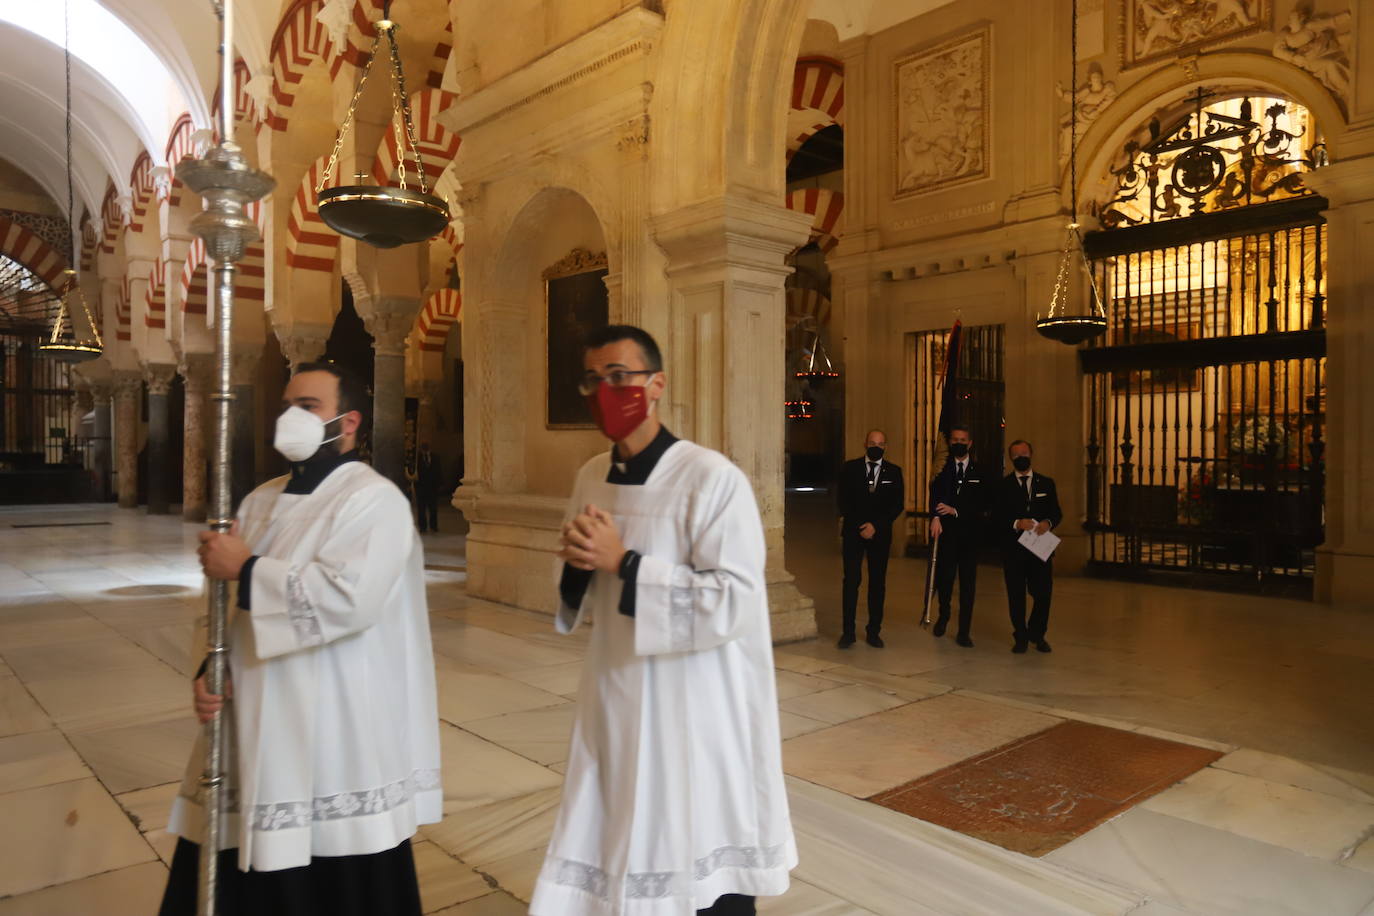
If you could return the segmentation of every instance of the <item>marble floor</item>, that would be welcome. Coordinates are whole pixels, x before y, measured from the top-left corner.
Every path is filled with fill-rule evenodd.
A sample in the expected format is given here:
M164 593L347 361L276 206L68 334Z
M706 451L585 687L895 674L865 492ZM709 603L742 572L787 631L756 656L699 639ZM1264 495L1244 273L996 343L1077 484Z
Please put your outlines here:
M782 647L776 655L788 786L802 860L788 895L761 903L767 914L1271 914L1374 915L1374 664L1374 615L1365 610L1062 578L1057 582L1052 656L1009 654L997 571L984 570L973 651L933 639L911 622L918 563L895 560L890 575L888 649L836 649L838 556L831 528L798 522L789 529L789 565L818 604L822 639ZM197 662L196 627L204 608L193 548L197 526L103 506L0 508L0 824L0 916L145 916L156 910L172 841L162 828L196 728L189 711L188 677ZM446 514L443 534L425 539L445 766L446 819L422 832L416 847L426 911L454 916L523 914L556 809L585 636L558 637L547 619L467 598L459 519ZM1217 749L1216 762L1041 858L1029 858L862 800L1069 719L1093 722Z

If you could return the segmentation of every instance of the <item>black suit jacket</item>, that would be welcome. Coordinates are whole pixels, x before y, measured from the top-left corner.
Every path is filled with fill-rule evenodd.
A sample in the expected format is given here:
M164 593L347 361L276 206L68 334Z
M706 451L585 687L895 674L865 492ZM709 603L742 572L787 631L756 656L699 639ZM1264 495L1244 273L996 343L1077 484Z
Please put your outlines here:
M1058 500L1056 487L1052 478L1032 471L1032 495L1028 500L1025 490L1019 483L1015 472L1008 475L999 482L992 522L1006 546L1013 546L1022 533L1014 529L1014 523L1020 518L1032 518L1038 520L1049 520L1052 528L1057 528L1062 520L1062 511Z
M936 507L940 502L954 507L959 512L957 516L939 516L943 526L969 532L977 531L990 509L991 495L998 481L976 462L970 460L966 468L962 487L957 484L955 461L951 457L930 485L930 511L934 516Z
M901 467L884 460L879 470L879 479L874 491L870 494L867 479L867 458L859 458L846 462L841 469L838 484L838 510L843 519L843 528L846 533L854 533L863 523L872 523L876 529L875 538L890 538L892 524L904 511L904 485Z
M436 494L439 489L442 475L441 461L438 455L432 452L427 463L422 454L416 453L416 483L417 491L426 495Z

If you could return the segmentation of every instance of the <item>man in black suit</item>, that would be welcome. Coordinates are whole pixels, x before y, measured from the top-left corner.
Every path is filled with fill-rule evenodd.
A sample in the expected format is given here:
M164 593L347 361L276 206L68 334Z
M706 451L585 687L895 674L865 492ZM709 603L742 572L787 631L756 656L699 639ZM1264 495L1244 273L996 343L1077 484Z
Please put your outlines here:
M427 529L437 533L437 508L438 496L441 485L441 463L439 457L431 452L428 442L423 442L416 457L415 486L418 528L423 534Z
M1027 651L1028 643L1034 642L1038 651L1048 653L1052 649L1045 638L1048 622L1052 590L1052 558L1042 561L1017 541L1026 529L1042 533L1058 526L1063 519L1054 480L1031 470L1032 446L1024 440L1015 440L1009 447L1008 453L1014 469L999 485L993 524L1002 532L1004 574L1015 643L1012 651L1019 654ZM1033 603L1029 624L1026 619L1026 594L1029 590Z
M864 559L868 561L868 618L866 640L871 647L882 648L884 644L880 634L885 596L885 578L892 541L892 525L904 510L904 484L900 467L885 460L886 438L882 430L871 430L865 438L866 456L846 462L841 469L838 487L838 510L843 519L843 631L838 643L839 648L849 648L855 641L857 603Z
M975 596L978 553L993 478L985 475L984 469L972 460L971 451L973 442L968 426L954 424L948 433L949 459L930 485L930 499L933 515L930 524L930 534L939 541L934 581L939 599L939 614L933 630L934 637L943 637L949 622L955 576L959 579L960 605L956 644L972 649L971 625Z

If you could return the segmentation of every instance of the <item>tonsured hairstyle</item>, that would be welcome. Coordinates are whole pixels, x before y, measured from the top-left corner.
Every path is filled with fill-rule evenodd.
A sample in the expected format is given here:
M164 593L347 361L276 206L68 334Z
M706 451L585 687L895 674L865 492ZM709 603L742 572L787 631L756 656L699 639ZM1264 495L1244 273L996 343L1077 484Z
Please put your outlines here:
M1018 445L1025 445L1029 452L1033 454L1033 448L1027 440L1021 439L1017 439L1008 444L1008 454L1010 455L1011 450Z
M338 407L340 414L356 411L366 420L371 403L365 386L355 373L340 364L332 362L321 361L302 363L294 370L293 376L308 372L325 372L335 377L338 385Z
M612 324L593 330L587 336L584 342L584 352L603 347L616 342L627 340L635 342L639 347L643 356L646 369L658 372L663 370L663 362L660 349L653 337L637 326Z

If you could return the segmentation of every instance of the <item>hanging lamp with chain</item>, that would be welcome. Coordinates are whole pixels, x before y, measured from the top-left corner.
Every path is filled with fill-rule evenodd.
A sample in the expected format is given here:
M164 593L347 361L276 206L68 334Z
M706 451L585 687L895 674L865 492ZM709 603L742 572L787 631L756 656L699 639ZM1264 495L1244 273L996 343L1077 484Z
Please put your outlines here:
M1070 345L1076 345L1102 334L1108 327L1106 311L1084 249L1078 223L1076 162L1077 152L1077 25L1078 21L1077 0L1071 1L1070 104L1070 175L1071 217L1066 233L1047 315L1036 322L1037 331L1047 338ZM1082 313L1070 312L1071 295L1076 275L1081 273L1086 282L1089 300L1087 312Z
M416 136L396 34L397 24L390 19L390 0L383 9L383 18L374 24L376 31L368 57L327 165L315 190L320 218L338 233L379 248L392 248L433 238L447 226L451 218L447 203L431 193ZM372 68L377 59L384 39L388 46L392 94L393 119L396 125L397 187L360 184L328 188L336 170L345 139L352 128L357 108ZM420 190L408 186L406 160L413 158Z
M809 316L800 324L811 324L809 346L803 348L794 377L806 383L817 389L826 382L840 377L840 373L834 367L825 348L819 326L813 317Z
M80 286L76 270L69 266L64 272L64 285L60 297L59 305L48 340L37 348L43 355L65 362L83 362L99 358L103 352L103 344L98 327ZM71 242L74 211L74 193L72 147L72 91L70 33L70 0L64 0L65 115L66 171L68 196L66 213L67 217L68 263L75 264L75 247ZM78 335L73 314L79 308L84 315L90 334L84 337Z

